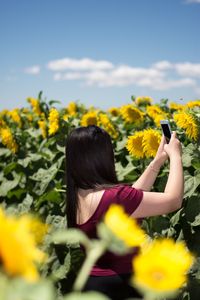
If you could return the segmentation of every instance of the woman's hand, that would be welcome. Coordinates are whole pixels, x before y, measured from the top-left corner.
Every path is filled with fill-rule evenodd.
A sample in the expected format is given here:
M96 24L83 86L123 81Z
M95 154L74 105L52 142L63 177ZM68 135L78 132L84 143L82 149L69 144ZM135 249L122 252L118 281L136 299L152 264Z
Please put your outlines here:
M181 157L182 153L182 149L180 141L178 140L176 136L176 132L173 132L170 140L169 144L165 144L164 146L164 150L168 155L170 158L171 160L171 157Z
M155 157L154 159L154 163L159 167L161 167L168 158L168 156L167 152L166 152L164 147L165 147L166 144L167 146L166 141L164 135L162 135L162 138L159 146Z

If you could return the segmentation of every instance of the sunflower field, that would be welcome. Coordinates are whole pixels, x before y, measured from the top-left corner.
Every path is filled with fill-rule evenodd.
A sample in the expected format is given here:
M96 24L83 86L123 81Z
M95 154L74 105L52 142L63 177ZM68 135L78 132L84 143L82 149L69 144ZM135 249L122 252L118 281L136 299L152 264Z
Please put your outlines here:
M95 107L87 107L78 101L66 103L66 107L60 108L60 102L53 100L47 101L40 92L37 98L27 98L27 107L10 110L5 109L0 112L0 262L0 299L42 300L71 299L108 299L102 295L92 294L83 298L76 295L68 296L83 262L84 258L77 242L73 240L73 235L66 235L66 242L63 242L64 236L62 230L66 230L65 204L66 200L65 169L65 141L68 134L72 129L80 126L97 125L105 129L111 135L115 156L116 172L120 182L133 183L145 169L155 155L162 136L160 125L160 120L165 119L169 120L172 130L176 132L182 144L185 185L183 207L176 212L143 220L142 227L151 238L155 239L159 237L172 239L178 242L184 241L188 248L195 258L195 262L189 272L187 286L183 285L180 292L172 299L199 299L200 285L200 100L189 101L185 104L179 104L163 99L158 103L154 103L150 97L132 97L128 104L118 107L112 107L106 111ZM154 191L163 192L167 180L169 169L169 164L165 163L160 172L153 187ZM57 243L52 242L52 236L57 237ZM34 240L28 235L31 231L34 236ZM100 229L100 235L104 235L104 229Z

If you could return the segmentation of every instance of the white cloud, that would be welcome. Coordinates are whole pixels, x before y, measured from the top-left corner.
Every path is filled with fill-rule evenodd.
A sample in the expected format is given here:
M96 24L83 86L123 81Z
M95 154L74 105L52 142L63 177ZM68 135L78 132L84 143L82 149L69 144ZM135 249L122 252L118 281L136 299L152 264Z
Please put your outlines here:
M86 70L106 70L111 69L113 68L113 64L110 62L102 60L99 61L90 59L88 58L78 59L64 58L62 59L50 61L47 65L47 68L53 71L61 71L70 69L71 70L85 71Z
M200 3L200 0L185 0L185 3Z
M178 74L182 76L199 77L200 77L200 64L196 64L187 62L183 63L179 63L177 65L176 63L174 67Z
M159 61L152 65L152 68L155 68L159 70L166 71L171 70L175 71L178 75L185 77L196 77L196 78L200 77L200 64L198 63L182 62L184 63L172 63L168 61Z
M36 75L40 73L40 66L36 65L29 67L24 69L24 72L27 74Z
M58 81L61 80L76 80L85 78L85 74L84 76L85 73L81 72L82 73L78 72L71 72L67 73L55 73L54 76L54 80Z
M161 71L151 68L147 69L143 68L135 68L123 65L115 68L112 70L96 70L88 72L78 72L58 73L54 74L54 80L83 80L88 85L96 85L100 87L117 86L127 86L133 84L137 84L141 82L141 80L148 79L154 80L155 79L161 78L165 75Z
M156 62L155 65L154 63L152 67L157 69L160 70L168 70L172 68L173 68L173 64L168 61L158 61L160 62Z
M182 78L184 79L179 79L175 80L165 79L167 80L160 79L150 82L149 87L150 87L154 90L169 90L174 88L187 87L195 87L196 85L196 81L194 79L188 78ZM149 85L144 85L147 86Z
M143 80L154 80L158 78L162 78L164 75L163 73L157 70L150 68L135 68L127 66L120 66L115 68L115 69L108 72L93 72L89 74L88 74L86 83L92 85L96 84L101 87L105 86L126 86L134 84L139 85L142 79Z
M85 85L103 87L116 87L133 86L146 87L155 90L168 90L178 88L191 88L194 90L198 88L197 81L200 77L200 64L191 63L189 62L175 63L165 60L156 62L151 67L135 67L127 65L120 65L116 66L108 61L95 61L88 59L83 59L77 60L68 58L68 59L53 62L60 62L55 64L49 63L51 70L59 70L59 72L54 73L53 77L55 81L72 80L76 80L80 81ZM66 69L69 72L62 72Z

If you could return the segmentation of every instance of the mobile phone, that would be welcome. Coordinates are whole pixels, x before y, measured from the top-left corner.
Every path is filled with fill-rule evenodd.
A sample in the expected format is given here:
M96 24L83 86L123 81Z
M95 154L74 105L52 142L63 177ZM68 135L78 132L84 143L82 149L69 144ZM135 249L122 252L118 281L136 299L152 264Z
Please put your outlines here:
M163 133L165 137L167 143L169 143L171 136L172 132L171 131L170 125L168 120L161 120L160 122Z

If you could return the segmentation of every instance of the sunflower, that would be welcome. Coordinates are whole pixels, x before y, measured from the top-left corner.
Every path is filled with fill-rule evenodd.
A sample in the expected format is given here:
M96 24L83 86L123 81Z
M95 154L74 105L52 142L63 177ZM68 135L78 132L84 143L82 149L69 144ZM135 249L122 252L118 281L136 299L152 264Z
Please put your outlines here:
M140 106L141 105L151 105L153 101L153 99L151 97L147 96L139 96L141 97L137 97L135 100L136 105Z
M105 215L104 220L104 222L107 227L116 237L124 242L126 246L131 247L140 246L146 242L147 238L145 233L139 226L135 220L125 213L123 208L119 205L115 204L112 204L109 208Z
M171 110L184 110L185 109L185 105L174 103L176 102L170 102L169 107Z
M120 112L119 108L113 107L108 109L109 113L113 116L117 116L121 113Z
M21 123L21 119L19 113L19 109L14 109L10 111L6 114L13 120L13 121L19 125L20 128L22 124Z
M80 124L81 122L81 126L86 126L86 127L90 125L97 125L98 120L97 116L97 112L95 111L90 111L88 112L82 116L82 118Z
M77 110L77 104L76 103L72 101L72 102L69 103L67 107L68 114L72 116L76 114Z
M27 99L27 100L31 105L34 113L38 115L42 114L41 113L40 104L39 100L31 97L30 97L28 98Z
M0 136L2 144L12 151L14 153L16 153L18 149L18 146L15 140L9 127L3 127L1 128L0 129Z
M1 111L0 112L0 117L3 117L7 115L9 111L10 110L5 109Z
M142 142L143 150L145 154L146 157L155 157L157 151L161 140L161 136L159 132L156 130L152 129L148 129L143 131L143 138Z
M69 117L70 117L69 114L67 114L67 113L63 115L63 119L64 121L68 121Z
M151 105L153 106L148 106L146 109L147 113L151 118L155 118L156 116L156 115L160 114L164 114L164 111L157 105Z
M98 126L102 126L110 135L112 137L115 139L118 137L118 133L113 125L106 114L104 113L100 113L98 116Z
M49 135L54 135L59 129L59 113L55 108L51 108L48 119L49 121L49 131L48 129Z
M193 115L188 112L182 112L174 114L174 119L177 125L178 126L183 129L184 129L187 136L192 139L196 141L198 140L199 133L198 126L196 119L193 116Z
M160 122L161 120L165 120L169 118L168 117L167 114L159 114L157 115L156 115L154 119L154 124L155 122L156 127L160 128Z
M138 131L133 135L128 137L128 141L127 142L126 147L130 155L135 156L137 158L142 158L146 155L145 154L143 150L143 140L144 132L142 131Z
M36 263L40 263L44 261L45 257L44 253L39 250L36 246L36 240L35 233L33 233L34 229L31 227L32 221L28 216L22 216L18 218L11 216L6 216L3 210L0 207L0 257L1 263L5 272L11 276L21 276L29 281L34 281L38 279L39 275L36 267Z
M47 137L46 126L47 128L46 124L46 120L43 118L39 120L38 123L40 129L43 137L45 139Z
M152 105L154 106L148 106L146 109L148 115L153 119L155 124L159 127L160 125L160 120L166 119L168 118L166 113L158 106L156 105Z
M200 100L195 100L197 101L190 101L186 103L186 107L190 108L199 107L200 107Z
M128 104L121 107L120 112L122 116L126 123L133 123L137 125L143 122L144 117L144 113L137 108L133 105L132 104Z
M165 239L161 240L156 240L148 246L143 248L143 250L138 256L133 259L133 270L134 268L133 284L140 290L145 294L153 294L156 296L154 298L161 296L173 294L174 292L185 284L187 279L186 274L192 265L194 260L193 256L191 255L183 242L175 242L171 239Z
M7 126L5 122L1 117L0 115L0 131L3 127L4 128Z

